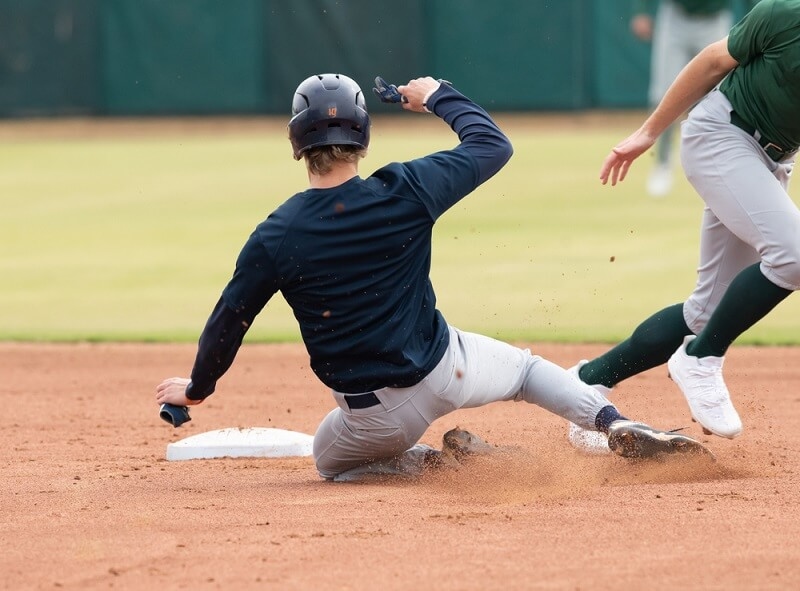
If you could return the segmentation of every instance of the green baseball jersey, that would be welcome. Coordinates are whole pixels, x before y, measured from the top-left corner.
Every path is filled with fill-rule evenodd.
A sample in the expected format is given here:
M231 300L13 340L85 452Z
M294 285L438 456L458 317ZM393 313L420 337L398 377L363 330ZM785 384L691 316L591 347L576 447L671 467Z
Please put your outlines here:
M800 144L800 0L761 0L743 19L732 28L728 38L728 52L739 64L721 84L720 89L730 101L735 111L760 131L762 135L785 149L794 148Z
M722 10L732 8L732 0L672 0L673 3L681 7L687 14L694 15L706 15L713 14ZM653 13L658 2L654 0L636 0L634 3L634 14L647 13Z

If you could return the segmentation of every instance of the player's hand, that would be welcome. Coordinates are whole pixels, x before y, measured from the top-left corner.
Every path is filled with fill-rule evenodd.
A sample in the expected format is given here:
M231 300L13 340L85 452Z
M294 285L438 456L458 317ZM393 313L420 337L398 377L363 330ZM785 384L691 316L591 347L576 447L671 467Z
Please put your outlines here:
M419 112L428 112L425 101L439 88L441 82L430 77L421 77L410 81L405 85L398 86L398 92L408 101L403 103L403 109Z
M649 41L652 39L653 31L653 18L647 14L638 14L633 17L630 24L631 30L636 37L643 41Z
M167 403L177 406L187 406L200 404L203 400L191 400L186 397L186 388L191 380L187 378L173 377L165 380L157 386L156 393L156 401L159 405Z
M647 151L655 142L656 138L648 134L640 129L617 145L604 160L600 173L600 179L603 185L606 185L610 177L612 186L616 185L618 181L624 180L631 165L634 160L643 153Z
M426 106L427 99L439 88L441 81L428 77L419 78L409 81L409 83L398 87L385 81L381 76L375 77L375 86L373 90L380 100L385 103L401 103L404 109L419 112L429 112Z

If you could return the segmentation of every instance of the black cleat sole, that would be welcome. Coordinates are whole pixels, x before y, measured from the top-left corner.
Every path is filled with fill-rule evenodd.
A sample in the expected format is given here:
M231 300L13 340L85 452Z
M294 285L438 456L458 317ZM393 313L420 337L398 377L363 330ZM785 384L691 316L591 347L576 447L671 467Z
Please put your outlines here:
M608 440L609 448L622 457L637 459L662 458L678 455L683 456L697 456L713 458L713 454L701 443L689 437L672 432L658 431L640 423L626 422L624 424L610 427Z

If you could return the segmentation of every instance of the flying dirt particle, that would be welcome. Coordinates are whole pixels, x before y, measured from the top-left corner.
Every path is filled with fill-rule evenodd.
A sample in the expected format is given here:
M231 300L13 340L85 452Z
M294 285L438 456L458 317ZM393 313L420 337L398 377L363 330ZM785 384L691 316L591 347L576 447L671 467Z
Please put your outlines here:
M613 263L615 260L615 256L612 255L609 260Z
M323 312L322 315L324 318L328 318L332 315L331 314L330 310L327 310Z
M336 213L340 213L344 211L346 209L345 208L344 204L340 202L341 203L336 203L335 208L334 208Z
M455 375L457 379L461 379L463 376L463 371L460 369L456 369Z

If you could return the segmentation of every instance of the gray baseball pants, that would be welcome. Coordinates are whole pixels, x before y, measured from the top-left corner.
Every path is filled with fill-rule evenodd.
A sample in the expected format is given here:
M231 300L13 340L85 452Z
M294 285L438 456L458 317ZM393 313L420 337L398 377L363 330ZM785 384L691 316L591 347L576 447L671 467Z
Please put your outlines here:
M754 137L730 123L731 104L720 90L713 90L693 109L682 125L681 160L688 179L705 203L701 225L700 258L694 291L684 305L684 316L688 326L696 335L703 329L734 277L745 268L760 261L760 268L765 277L782 288L794 291L800 289L800 212L787 193L795 158L794 153L780 162L774 162L764 151Z
M458 409L479 407L497 401L525 401L539 406L587 429L595 429L595 418L600 409L612 404L593 388L579 381L564 369L530 352L488 337L463 331L450 327L450 344L444 356L435 369L418 384L405 388L383 388L373 392L381 404L362 409L350 409L343 393L332 391L338 406L324 418L314 437L313 453L318 471L323 478L331 478L347 470L374 460L400 455L418 442L431 424L439 418Z
M706 46L725 37L733 25L733 15L731 10L724 10L708 15L691 15L686 13L683 8L671 0L662 0L659 4L655 18L652 43L649 95L650 104L654 106L658 104L680 71Z

